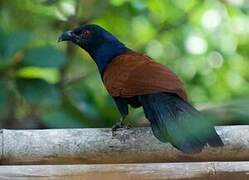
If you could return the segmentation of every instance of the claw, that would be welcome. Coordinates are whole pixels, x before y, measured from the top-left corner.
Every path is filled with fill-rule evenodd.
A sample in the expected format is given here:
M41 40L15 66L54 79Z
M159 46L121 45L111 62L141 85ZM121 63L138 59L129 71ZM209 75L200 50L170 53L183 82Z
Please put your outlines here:
M123 126L121 122L118 122L112 126L112 132L113 132L121 128L123 128Z
M121 118L119 122L118 122L112 126L112 133L113 137L115 134L113 133L119 129L123 128L127 129L131 128L131 125L129 124L124 124L124 122L125 118Z

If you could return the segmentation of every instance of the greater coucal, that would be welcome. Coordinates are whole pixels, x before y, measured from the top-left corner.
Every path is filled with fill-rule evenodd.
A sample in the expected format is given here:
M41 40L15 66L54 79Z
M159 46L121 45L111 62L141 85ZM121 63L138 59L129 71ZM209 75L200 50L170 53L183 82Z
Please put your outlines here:
M108 91L114 100L123 119L113 127L113 130L123 126L123 121L128 114L128 105L135 108L142 106L146 117L150 121L152 130L155 136L162 142L170 142L173 146L186 153L200 152L206 144L214 147L224 145L212 124L190 104L188 103L186 93L179 78L170 70L166 67L156 62L151 58L143 54L134 51L128 48L113 35L98 25L89 24L65 32L59 37L59 41L70 41L87 51L97 65L99 71L104 84Z

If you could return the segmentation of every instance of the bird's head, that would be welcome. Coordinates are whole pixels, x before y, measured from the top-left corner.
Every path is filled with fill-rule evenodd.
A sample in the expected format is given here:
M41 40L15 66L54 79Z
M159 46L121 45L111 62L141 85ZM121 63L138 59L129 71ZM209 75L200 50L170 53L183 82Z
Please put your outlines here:
M124 44L123 44L113 35L112 34L101 27L97 25L93 24L89 24L87 25L81 26L72 30L68 30L63 33L62 34L59 38L58 40L59 42L64 41L70 41L79 46L88 52L95 61L99 68L102 72L106 65L110 62L112 58L126 51L127 51L127 49Z

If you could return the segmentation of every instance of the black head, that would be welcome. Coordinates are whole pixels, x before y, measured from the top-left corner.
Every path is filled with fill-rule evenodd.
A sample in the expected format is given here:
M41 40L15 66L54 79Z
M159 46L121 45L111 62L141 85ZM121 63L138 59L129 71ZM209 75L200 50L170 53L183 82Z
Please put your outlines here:
M84 49L91 54L92 53L98 49L98 48L104 44L109 44L120 43L117 38L107 31L101 27L97 25L93 24L91 24L87 25L81 26L72 30L65 31L59 38L58 41L70 41L76 44Z
M59 38L58 41L70 41L79 46L88 52L95 61L97 64L100 71L102 72L106 66L111 60L114 57L128 50L127 49L113 34L112 36L112 34L101 27L97 25L92 24L88 24L88 25L81 26L72 30L65 31Z

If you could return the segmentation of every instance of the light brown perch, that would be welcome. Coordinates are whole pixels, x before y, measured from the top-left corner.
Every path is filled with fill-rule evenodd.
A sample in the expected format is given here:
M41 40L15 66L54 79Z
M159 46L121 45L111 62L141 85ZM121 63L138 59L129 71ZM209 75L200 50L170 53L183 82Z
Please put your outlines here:
M249 179L249 162L200 162L196 163L165 163L143 164L111 164L103 165L105 164L89 165L48 165L16 166L0 166L0 179L11 180L25 179L30 180L40 180L51 179L55 180L59 179L70 180L99 180L97 179L106 180L116 180L139 179L186 179L194 179L198 180L202 179L208 180L212 179L219 180L245 180Z
M160 143L152 134L150 128L134 128L127 130L119 130L114 137L112 135L111 129L62 129L40 130L2 130L0 137L2 143L0 147L1 159L1 164L79 164L94 163L98 164L103 163L142 163L165 162L211 161L242 161L249 160L249 126L228 126L226 127L218 127L216 128L222 139L225 144L224 148L214 148L206 147L202 153L190 155L182 153L174 148L168 143Z

